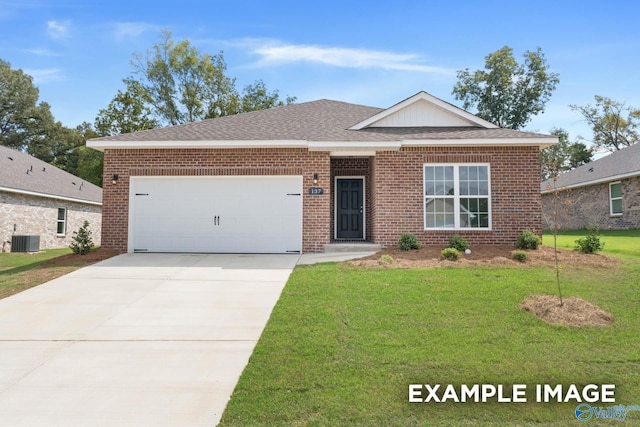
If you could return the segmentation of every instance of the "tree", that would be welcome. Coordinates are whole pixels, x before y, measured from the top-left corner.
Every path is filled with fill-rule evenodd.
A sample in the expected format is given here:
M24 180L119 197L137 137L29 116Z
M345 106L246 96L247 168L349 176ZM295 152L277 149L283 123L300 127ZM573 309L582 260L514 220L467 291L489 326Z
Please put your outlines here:
M546 148L541 151L541 177L542 181L549 179L564 171L570 170L587 163L592 160L593 151L583 143L578 141L572 142L569 141L569 135L566 130L559 128L553 128L550 133L559 137L559 143Z
M32 77L26 74L21 70L12 70L10 63L0 59L0 144L24 151L30 146L40 143L55 124L48 104L42 102L38 104L39 90L34 86Z
M82 137L85 144L81 146L76 150L77 156L77 166L75 174L85 180L101 187L102 186L103 170L103 152L86 147L86 140L100 136L88 122L84 122L75 129Z
M173 41L171 32L165 30L162 34L160 43L154 45L151 52L147 51L146 55L135 54L132 63L140 87L145 93L144 101L151 105L153 112L162 123L172 125L195 121L207 117L217 117L237 112L238 94L235 88L235 80L225 76L226 67L222 51L216 55L201 54L187 39L177 44Z
M268 91L265 84L262 80L258 80L252 85L247 85L244 89L240 108L240 112L247 112L254 111L276 107L291 104L295 102L297 98L295 97L287 97L285 101L282 101L279 97L279 92L276 90L270 93Z
M518 64L510 47L506 46L485 57L485 69L471 72L468 68L457 72L458 81L452 92L457 100L462 100L464 110L475 106L478 116L501 127L516 129L520 129L536 115L544 111L544 107L559 81L558 74L550 72L545 58L540 48L534 52L526 51L524 55L524 64Z
M78 230L73 232L72 243L68 246L72 250L74 254L84 255L88 253L93 248L94 244L92 237L92 232L89 228L89 223L86 219Z
M596 106L588 105L584 106L570 105L572 110L580 112L591 127L593 132L593 142L596 148L602 148L613 152L640 142L640 110L626 105L624 102L618 102L606 97L595 95Z
M97 136L110 136L155 128L159 126L158 121L153 118L151 109L145 102L146 93L138 81L130 79L123 79L126 86L125 92L118 90L117 94L105 109L101 109L95 119L95 127Z
M269 92L263 81L259 80L252 85L246 86L242 96L237 92L235 79L226 76L227 68L222 51L215 55L201 54L187 39L177 43L173 41L171 32L164 30L160 42L144 55L135 53L132 62L134 70L133 75L125 80L127 91L118 93L108 108L99 114L100 121L96 120L96 129L102 134L107 134L130 132L145 127L156 127L160 125L175 125L210 118L218 117L293 103L297 98L288 96L283 102L280 98L278 91Z

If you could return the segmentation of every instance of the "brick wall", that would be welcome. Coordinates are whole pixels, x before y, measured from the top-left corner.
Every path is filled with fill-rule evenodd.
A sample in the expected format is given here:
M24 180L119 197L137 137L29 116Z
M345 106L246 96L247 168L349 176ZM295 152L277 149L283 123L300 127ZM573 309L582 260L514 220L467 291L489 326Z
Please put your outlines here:
M558 210L557 220L559 229L582 229L596 223L600 229L617 229L640 228L640 176L621 180L623 214L619 216L610 216L609 182L562 191L558 193ZM554 194L546 194L542 196L544 219L544 229L553 229L554 206Z
M330 216L330 196L329 191L320 196L308 196L308 188L314 186L330 188L330 161L329 154L325 152L310 152L305 149L262 149L258 148L238 149L108 149L104 151L105 160L103 198L103 223L102 246L121 252L127 252L128 229L129 176L159 176L182 175L194 176L277 175L303 175L303 252L321 252L324 244L329 243ZM114 186L111 181L112 174L118 174L119 180ZM313 184L313 173L319 174L319 183Z
M93 233L92 237L95 244L100 245L101 225L101 207L99 206L68 201L13 193L0 192L0 245L6 252L10 251L10 246L7 242L11 242L11 235L40 235L40 249L63 248L71 244L73 232L78 230L86 219L90 223L90 229ZM66 234L62 236L57 236L57 222L58 208L67 208ZM14 234L14 223L16 229Z
M372 208L371 200L372 188L371 165L372 159L368 157L352 157L348 158L331 158L331 185L330 189L331 197L330 204L331 226L331 239L335 238L335 195L335 177L358 176L363 176L365 180L365 222L366 226L365 231L367 241L372 241L372 234L370 228L372 223L371 206Z
M375 241L384 247L396 245L401 234L410 233L416 235L422 244L445 245L452 234L458 234L469 240L470 244L514 244L518 234L525 229L532 229L538 233L542 232L541 203L539 188L539 151L537 147L406 147L397 152L378 152L373 161L373 183L374 205L372 212ZM492 230L424 230L424 211L423 166L427 163L490 163Z

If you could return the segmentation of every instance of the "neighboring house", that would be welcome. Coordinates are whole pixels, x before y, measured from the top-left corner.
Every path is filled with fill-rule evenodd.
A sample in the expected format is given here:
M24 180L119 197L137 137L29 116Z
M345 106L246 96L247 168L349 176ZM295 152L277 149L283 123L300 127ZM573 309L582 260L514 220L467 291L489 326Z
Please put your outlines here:
M554 198L558 203L558 227L564 229L581 229L593 224L603 229L617 229L640 228L640 144L636 144L559 175L554 187L553 179L545 181L541 184L545 228L553 228ZM554 197L556 190L558 197Z
M86 219L90 224L90 229L93 233L93 239L96 244L100 244L101 228L101 209L102 189L96 186L25 153L0 145L0 239L2 243L2 251L9 252L12 235L40 235L40 249L66 247L71 243L72 233L80 227Z
M446 245L451 234L463 235L472 244L513 244L522 229L542 230L539 184L539 149L557 142L556 137L501 128L426 93L421 92L387 109L383 109L326 100L303 103L176 126L90 140L88 146L104 151L103 247L122 252L322 252L326 245L347 242L369 242L385 247L397 244L400 234L412 233L424 244Z

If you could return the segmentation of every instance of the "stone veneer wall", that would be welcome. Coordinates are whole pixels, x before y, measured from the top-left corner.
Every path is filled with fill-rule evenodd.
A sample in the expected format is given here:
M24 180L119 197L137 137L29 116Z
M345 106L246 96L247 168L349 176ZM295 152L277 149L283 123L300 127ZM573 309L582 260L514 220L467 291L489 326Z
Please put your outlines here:
M583 229L594 223L601 229L617 229L640 228L640 176L637 176L621 180L623 215L610 215L610 207L609 182L559 191L558 228L563 229ZM554 198L553 194L547 193L542 196L544 219L544 229L553 229L553 209Z
M94 243L100 245L102 216L100 206L49 198L5 192L0 192L0 244L6 252L10 251L10 245L5 242L11 242L11 235L40 235L40 249L46 249L67 247L71 242L73 232L80 228L85 220L89 221ZM66 234L62 236L57 236L57 222L58 208L67 208L67 215ZM16 227L14 234L14 223Z

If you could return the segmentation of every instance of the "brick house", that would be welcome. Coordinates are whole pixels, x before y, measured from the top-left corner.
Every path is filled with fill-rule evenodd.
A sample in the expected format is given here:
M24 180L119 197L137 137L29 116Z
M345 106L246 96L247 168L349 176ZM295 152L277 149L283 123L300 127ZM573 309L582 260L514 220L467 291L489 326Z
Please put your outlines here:
M636 144L559 175L554 187L553 180L547 180L541 184L545 228L553 228L553 209L554 195L557 193L560 208L558 224L561 229L583 229L593 223L602 229L617 229L640 228L640 144Z
M40 249L67 247L71 243L72 233L80 227L85 220L89 221L95 244L100 244L101 226L101 211L102 189L94 185L25 153L0 145L0 239L3 252L9 251L13 235L40 235Z
M396 245L401 234L412 233L424 244L444 245L452 234L462 235L473 244L512 244L523 229L542 230L541 203L539 188L539 149L557 142L556 137L501 128L426 93L421 92L387 109L383 109L327 100L309 102L175 126L91 140L87 146L104 151L103 246L121 252L322 252L327 246L358 242L384 247Z

